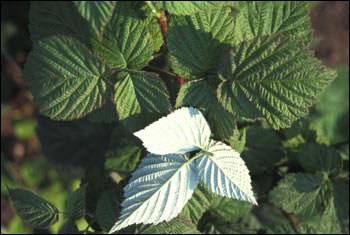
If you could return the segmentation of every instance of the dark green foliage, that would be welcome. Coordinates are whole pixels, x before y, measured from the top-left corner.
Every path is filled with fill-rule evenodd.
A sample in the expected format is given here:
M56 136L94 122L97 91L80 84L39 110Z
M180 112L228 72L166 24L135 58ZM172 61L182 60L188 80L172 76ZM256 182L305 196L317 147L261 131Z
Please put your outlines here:
M45 156L56 166L80 168L84 173L80 188L69 196L63 213L65 220L57 233L66 234L109 232L118 220L125 198L123 189L128 181L147 154L141 142L133 133L180 107L195 107L202 112L210 127L213 139L228 144L239 153L250 171L254 193L260 205L254 206L247 202L221 197L213 193L201 182L177 218L155 224L132 224L118 233L163 234L244 234L267 233L277 234L336 233L349 233L349 110L348 67L337 68L338 76L328 89L327 87L336 76L335 71L328 68L315 58L311 49L312 33L307 2L237 1L168 2L162 1L128 2L78 2L32 2L29 28L33 45L24 69L24 79L40 112L37 132ZM18 215L28 224L36 228L48 228L58 220L58 210L52 204L32 193L21 189L8 190ZM78 228L80 218L88 222L88 229ZM6 178L12 178L3 164L5 160L2 153L2 169ZM155 207L151 215L157 217L161 212ZM224 183L213 176L211 180L217 184ZM160 162L155 168L165 167Z

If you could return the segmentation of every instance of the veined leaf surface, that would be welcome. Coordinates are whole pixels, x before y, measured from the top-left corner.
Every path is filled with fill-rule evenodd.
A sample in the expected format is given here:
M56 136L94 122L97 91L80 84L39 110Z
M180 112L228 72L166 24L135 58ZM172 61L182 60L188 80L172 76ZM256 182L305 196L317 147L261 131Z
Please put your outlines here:
M191 197L195 188L197 187L198 181L195 165L193 161L189 161L185 155L161 155L148 154L141 162L138 169L134 172L128 184L124 189L124 195L126 199L123 201L121 215L119 220L111 230L110 234L130 225L137 223L149 224L150 223L157 224L163 221L168 221L176 217L186 203Z
M149 152L156 154L167 154L174 153L183 154L195 150L204 149L208 142L211 132L208 124L201 112L197 109L190 107L185 107L175 111L167 116L162 118L143 129L133 134L141 139L144 145Z
M252 189L249 171L244 162L238 153L230 147L220 142L210 141L206 150L213 155L205 154L196 160L200 178L212 192L214 192L219 195L235 199L248 201L254 204L257 204Z

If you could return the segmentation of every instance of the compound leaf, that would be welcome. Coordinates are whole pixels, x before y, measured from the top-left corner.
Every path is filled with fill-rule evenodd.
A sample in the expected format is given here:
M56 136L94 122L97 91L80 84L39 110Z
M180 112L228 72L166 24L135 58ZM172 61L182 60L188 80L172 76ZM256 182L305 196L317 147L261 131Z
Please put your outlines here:
M148 126L146 128L134 133L134 135L141 139L145 147L149 152L157 154L165 154L176 153L183 154L195 150L204 149L208 142L211 132L207 122L201 112L197 109L190 107L184 107L162 118Z
M168 38L167 48L169 49L171 66L174 71L186 79L193 79L200 78L209 73L213 73L218 66L218 60L221 55L233 41L233 19L230 14L230 8L221 8L215 9L209 9L191 16L176 16L172 17L169 23Z
M105 28L111 17L112 17L113 13L116 3L115 1L74 1L74 3L78 11L83 18L86 19L92 29L95 31L99 38L101 38Z
M123 201L121 215L118 222L113 227L110 232L114 232L130 225L137 223L149 224L150 223L157 224L163 221L168 221L177 216L192 195L194 190L197 186L198 180L194 162L188 160L185 155L161 155L148 154L141 162L138 169L134 172L128 184L124 189L124 195L126 199Z
M104 79L109 73L103 62L93 56L87 48L76 39L58 36L44 39L34 44L33 49L28 58L25 66L24 75L26 81L42 114L56 120L70 120L80 118L91 112L104 104L107 96L107 85Z
M68 218L69 219L74 221L79 219L83 217L85 215L86 207L86 185L82 186L72 193L68 198L66 205L66 214Z
M148 72L140 71L126 70L119 73L115 76L116 81L114 98L119 119L130 124L133 130L143 128L145 123L155 120L159 115L168 113L170 109L170 103L168 97L168 93L166 88L162 81L157 74Z
M235 43L237 43L251 39L257 36L264 36L276 33L280 33L292 39L302 40L307 43L311 43L312 35L311 23L309 15L309 7L307 2L297 1L285 1L281 2L277 1L247 1L239 5L239 13L236 18L235 25Z
M21 189L9 189L10 197L13 203L14 208L16 209L17 213L22 219L25 223L35 228L42 229L46 229L57 222L59 218L58 211L56 207L44 199L33 193L29 191Z
M162 5L162 7L166 9L170 14L181 15L191 15L198 12L203 11L207 11L207 10L218 6L218 2L212 1L161 1Z
M217 100L215 88L211 86L207 80L201 80L199 81L191 81L186 83L182 85L177 97L176 103L176 107L189 106L195 107L202 110L203 114L211 125L213 133L217 133L218 137L222 140L226 139L226 140L233 136L234 132L235 122L234 116L223 108Z
M213 155L205 154L196 160L200 178L211 191L219 195L235 199L242 200L257 204L252 190L251 179L249 175L249 171L244 162L238 153L230 147L220 142L210 141L210 142L205 150Z
M223 81L218 88L218 98L221 103L227 110L237 113L241 118L250 119L264 118L276 129L289 127L293 121L308 113L308 108L315 102L317 97L326 86L331 82L335 75L335 72L324 67L321 62L315 59L310 51L306 48L301 43L293 41L281 36L275 35L268 37L258 37L249 41L245 41L234 47L227 58L223 61L219 76Z

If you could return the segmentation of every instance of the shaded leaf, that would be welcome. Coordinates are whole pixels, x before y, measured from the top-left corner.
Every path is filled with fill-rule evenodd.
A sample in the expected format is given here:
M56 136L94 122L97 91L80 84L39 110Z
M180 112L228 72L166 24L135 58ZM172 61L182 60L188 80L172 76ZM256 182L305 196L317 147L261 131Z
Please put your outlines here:
M67 200L66 207L66 215L68 219L73 221L77 220L81 218L85 215L86 209L86 189L87 185L84 185L79 188L70 195L69 196Z
M108 146L110 131L111 128L107 125L98 123L92 123L85 119L68 122L62 122L54 121L39 115L37 132L45 155L49 160L59 165L72 166L86 166L92 163L96 166L103 165L104 157L105 152Z
M185 218L181 216L179 216L167 222L163 222L159 224L155 225L148 225L144 226L139 230L138 234L201 234L197 229L195 225Z
M98 200L96 210L96 218L100 226L103 230L104 231L109 231L113 226L117 220L119 215L119 203L117 199L117 197L115 193L112 189L110 189L104 192L103 192Z
M341 164L341 157L339 153L334 148L319 144L304 144L299 147L298 152L299 150L298 158L299 162L304 168L306 170L310 172L317 172L317 171L330 173L335 173Z
M233 19L230 14L231 9L222 7L217 9L206 9L206 11L190 16L177 16L171 17L169 24L167 44L168 50L169 48L171 66L174 71L186 79L195 79L201 78L207 74L211 73L213 74L218 66L218 60L222 53L228 49L228 45L232 44L233 38Z
M166 9L170 14L181 15L189 15L202 11L207 11L207 10L212 8L217 7L218 3L214 1L161 1L162 5L162 7Z
M284 153L281 148L281 143L279 138L273 130L269 129L265 129L259 126L252 126L247 129L246 143L245 148L241 155L243 160L246 162L248 168L252 174L258 174L271 169L284 157Z
M68 219L70 220L68 220L59 228L58 233L59 234L79 234L79 230L74 220Z
M29 191L22 189L9 189L10 197L12 201L14 207L17 213L26 224L35 228L42 229L46 229L57 222L59 218L58 211L56 207L49 202L35 194Z

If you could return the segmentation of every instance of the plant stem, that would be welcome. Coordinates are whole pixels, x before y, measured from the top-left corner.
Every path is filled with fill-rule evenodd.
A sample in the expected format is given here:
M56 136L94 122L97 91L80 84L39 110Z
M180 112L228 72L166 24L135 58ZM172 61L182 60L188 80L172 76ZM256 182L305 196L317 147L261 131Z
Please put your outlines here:
M175 77L176 77L176 74L174 73L172 73L168 71L161 69L150 65L146 66L153 70L163 73L164 73L170 76Z
M158 13L156 8L153 4L152 1L145 1L148 6L152 11L153 15L154 13L158 19L162 16L161 15L159 12Z

